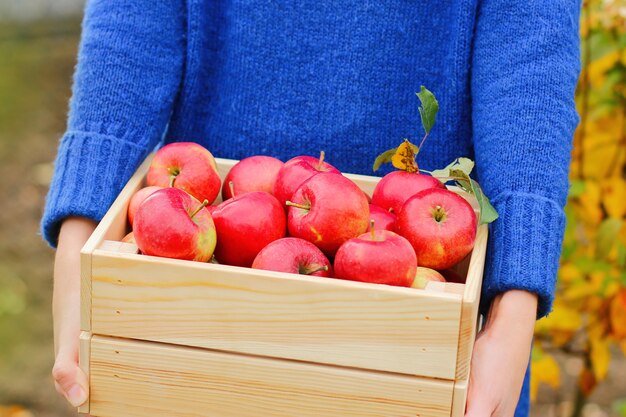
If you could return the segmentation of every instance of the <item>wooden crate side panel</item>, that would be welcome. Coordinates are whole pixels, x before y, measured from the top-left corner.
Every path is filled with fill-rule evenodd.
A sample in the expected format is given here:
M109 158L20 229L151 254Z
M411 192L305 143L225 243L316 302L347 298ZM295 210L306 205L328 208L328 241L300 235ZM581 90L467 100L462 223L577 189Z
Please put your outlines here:
M93 233L81 250L81 315L80 322L82 331L91 331L91 290L92 292L91 272L92 266L91 259L93 252L106 240L119 240L125 235L127 226L127 209L130 199L135 192L143 186L144 182L144 178L147 172L152 156L149 156L141 165L122 190Z
M468 391L468 380L455 382L453 392L452 408L451 413L451 417L464 417L466 408L467 397Z
M461 320L459 336L459 346L457 360L456 380L468 380L469 374L474 342L476 338L477 321L486 251L488 234L488 228L486 224L479 227L472 255L469 262L467 282L466 281L461 312Z
M79 366L82 371L86 374L88 381L90 376L91 338L92 337L91 333L82 331L79 337ZM88 414L90 411L90 404L89 397L85 403L78 407L78 412L82 414Z
M232 417L310 417L331 416L354 417L450 417L453 383L449 381L442 381L367 371L218 352L146 342L130 341L94 336L92 346L92 386L91 413L98 417L192 417L209 416Z
M93 259L93 312L92 323L94 334L108 335L291 359L449 379L454 379L457 353L461 303L461 295L287 274L126 254L113 254L97 250Z

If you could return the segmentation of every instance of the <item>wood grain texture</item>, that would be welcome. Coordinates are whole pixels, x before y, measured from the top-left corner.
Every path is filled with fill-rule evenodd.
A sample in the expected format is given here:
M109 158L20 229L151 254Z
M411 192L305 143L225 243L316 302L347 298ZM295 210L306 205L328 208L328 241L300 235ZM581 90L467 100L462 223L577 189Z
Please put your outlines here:
M150 343L94 336L91 349L92 353L91 380L92 386L91 413L99 417L198 417L203 416L236 417L323 417L330 416L353 417L450 417L453 386L451 382L296 362Z
M463 296L459 337L459 347L456 368L456 380L467 380L469 376L471 360L478 322L478 314L487 243L488 235L488 225L481 225L478 230L474 247L469 263L467 279Z
M79 366L82 371L86 374L89 382L90 371L91 343L91 339L92 335L88 332L82 331L79 337ZM78 412L82 414L88 414L90 411L90 403L88 399L85 403L78 407Z
M281 273L96 250L93 256L93 277L92 326L94 334L108 335L253 354L448 379L454 379L455 374L461 303L461 295L430 292L421 290Z
M120 240L126 234L127 226L127 209L130 199L135 192L143 186L145 177L153 155L150 155L141 165L122 190L93 233L83 247L81 251L81 314L80 322L82 331L91 331L91 263L93 251L101 245L106 240Z
M468 391L468 380L462 381L456 381L454 385L452 406L451 413L450 417L464 417L466 408L467 397Z

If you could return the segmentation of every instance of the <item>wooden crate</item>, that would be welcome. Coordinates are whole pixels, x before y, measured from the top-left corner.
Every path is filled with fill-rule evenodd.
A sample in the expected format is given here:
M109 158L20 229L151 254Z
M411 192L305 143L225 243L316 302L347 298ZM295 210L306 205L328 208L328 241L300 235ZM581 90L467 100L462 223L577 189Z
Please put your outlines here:
M474 251L458 268L468 277L466 284L431 283L423 290L304 276L139 255L135 245L119 242L128 230L126 211L131 194L143 186L150 157L130 180L83 249L81 259L81 336L80 365L90 378L90 400L78 411L100 417L216 416L223 417L311 416L456 417L464 415L470 359L475 336L488 227L479 226ZM379 178L347 174L370 196ZM218 159L219 171L223 178L236 161Z

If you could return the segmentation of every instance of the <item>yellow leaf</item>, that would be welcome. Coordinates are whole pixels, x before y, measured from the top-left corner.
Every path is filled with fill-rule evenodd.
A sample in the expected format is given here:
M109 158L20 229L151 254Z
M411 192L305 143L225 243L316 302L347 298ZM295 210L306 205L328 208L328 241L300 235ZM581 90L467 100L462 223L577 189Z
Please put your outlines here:
M564 263L560 268L558 272L558 276L559 280L565 283L569 284L582 278L582 275L579 269L574 265L570 263Z
M623 339L626 343L626 289L622 289L612 300L610 306L610 312L611 334L617 339Z
M606 54L600 58L590 62L588 72L589 70L589 78L593 87L597 88L601 87L604 83L606 79L606 74L616 63L620 61L620 51L619 49Z
M598 382L604 380L607 374L610 360L610 352L608 339L605 337L598 338L590 338L590 357L593 369L594 378Z
M398 147L395 153L392 158L392 162L393 166L401 170L413 173L418 172L418 166L416 162L415 163L415 158L418 152L418 147L405 139L403 143Z
M600 206L601 200L601 189L597 182L593 181L585 181L585 190L579 198L581 209L582 207L582 213L581 220L592 225L597 225L603 220L604 216Z
M579 312L557 300L554 305L554 309L552 313L538 321L536 324L536 333L545 335L549 337L555 346L561 346L569 342L582 325L582 320Z
M533 355L531 363L531 372L530 393L532 402L536 400L539 385L546 384L550 386L554 389L558 389L561 383L560 374L560 369L554 358L550 355L544 352L533 349Z
M583 299L591 296L596 294L597 290L596 286L591 283L587 282L580 282L565 289L563 293L563 299L568 302Z
M601 185L602 191L602 204L610 217L619 218L623 218L626 214L626 180L619 177L613 177L602 181Z

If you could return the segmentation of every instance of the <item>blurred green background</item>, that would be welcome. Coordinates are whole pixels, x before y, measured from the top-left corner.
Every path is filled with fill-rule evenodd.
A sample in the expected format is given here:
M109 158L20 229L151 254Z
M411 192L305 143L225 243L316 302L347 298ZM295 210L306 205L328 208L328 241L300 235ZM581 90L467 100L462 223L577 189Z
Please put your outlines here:
M592 0L584 3L581 29L584 67L577 95L581 124L576 136L571 178L573 185L568 210L568 225L555 312L548 319L539 323L533 355L534 393L533 417L555 416L626 417L626 280L626 228L623 223L626 207L626 5L617 1ZM56 395L50 373L53 362L51 306L53 251L44 244L37 230L58 141L64 129L72 75L80 33L82 0L0 0L0 200L0 359L0 417L51 417L72 416L76 413Z

